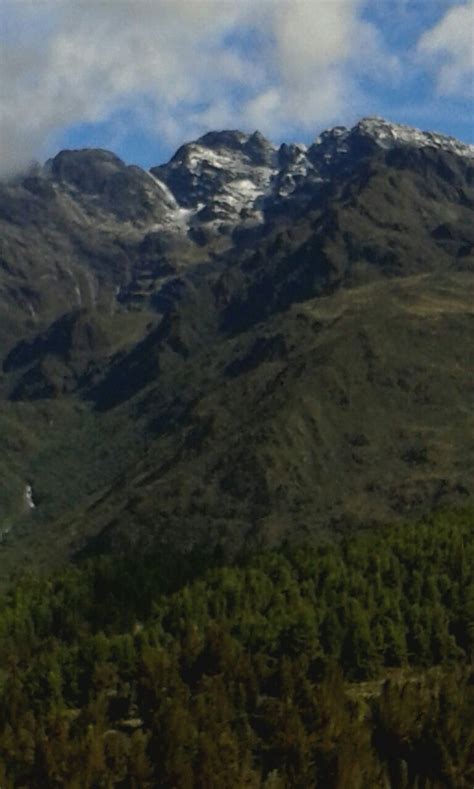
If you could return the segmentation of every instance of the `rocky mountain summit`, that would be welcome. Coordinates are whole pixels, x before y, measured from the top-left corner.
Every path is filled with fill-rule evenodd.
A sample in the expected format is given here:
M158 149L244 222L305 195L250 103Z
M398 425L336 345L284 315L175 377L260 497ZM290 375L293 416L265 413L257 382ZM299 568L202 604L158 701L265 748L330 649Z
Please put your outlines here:
M183 550L203 541L231 552L248 543L271 542L359 521L381 522L472 498L472 448L467 439L472 422L472 355L474 147L445 136L367 117L350 129L340 126L322 133L312 145L273 145L257 132L219 131L182 146L169 162L145 171L104 150L64 151L27 174L0 184L0 431L4 438L0 522L6 522L3 552L46 550L53 533L59 554L159 541ZM25 515L24 494L27 484L36 507Z
M216 254L242 244L242 239L271 233L275 223L284 224L327 201L343 185L347 188L376 162L383 162L399 173L409 169L422 177L439 174L446 187L461 190L459 197L469 207L469 199L463 190L472 184L474 147L437 134L425 133L370 117L349 130L339 126L322 134L311 146L281 144L279 150L257 132L251 135L235 131L210 132L195 142L182 146L168 163L147 171L135 166L128 166L112 153L100 150L64 151L23 178L0 183L0 276L2 313L8 314L8 331L0 319L0 340L4 345L71 307L83 308L101 306L113 311L115 303L146 301L148 292L189 266L213 259Z

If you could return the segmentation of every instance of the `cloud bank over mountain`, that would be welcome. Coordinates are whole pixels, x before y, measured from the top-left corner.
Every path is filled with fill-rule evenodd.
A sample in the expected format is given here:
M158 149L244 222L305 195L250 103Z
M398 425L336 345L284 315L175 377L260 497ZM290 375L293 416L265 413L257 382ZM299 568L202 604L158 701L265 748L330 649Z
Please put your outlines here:
M237 127L249 130L257 128L274 138L308 134L325 125L350 120L376 108L378 91L396 91L404 81L400 47L388 43L387 34L374 11L379 0L334 0L330 2L302 0L242 0L232 3L215 0L122 0L113 4L94 0L47 0L39 4L28 1L0 0L0 20L2 59L2 85L0 95L0 167L4 173L12 172L50 151L64 132L81 124L91 126L114 121L114 134L125 137L133 125L158 140L164 151L210 128ZM473 4L440 5L443 13L432 27L428 26L415 46L419 67L429 69L441 93L459 93L469 76L469 22Z

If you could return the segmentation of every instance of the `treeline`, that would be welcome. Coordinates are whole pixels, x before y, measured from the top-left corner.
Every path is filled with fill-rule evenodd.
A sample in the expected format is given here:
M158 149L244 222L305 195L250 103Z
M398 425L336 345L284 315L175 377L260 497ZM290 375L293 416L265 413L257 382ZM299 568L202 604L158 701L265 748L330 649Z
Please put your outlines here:
M370 531L310 548L287 548L250 557L236 566L205 569L205 558L195 555L186 564L172 566L165 555L138 561L96 558L46 579L20 578L5 597L0 609L0 787L11 787L265 787L315 787L340 789L466 787L474 786L474 515L465 512L440 515L428 522Z

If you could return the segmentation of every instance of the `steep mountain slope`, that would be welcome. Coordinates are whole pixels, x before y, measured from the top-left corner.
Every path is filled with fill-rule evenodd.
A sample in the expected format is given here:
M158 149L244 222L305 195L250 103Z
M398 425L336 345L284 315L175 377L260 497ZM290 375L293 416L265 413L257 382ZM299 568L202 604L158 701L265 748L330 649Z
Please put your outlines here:
M448 138L366 118L350 131L340 127L325 133L311 147L282 145L278 151L258 133L214 132L181 148L169 163L145 172L104 151L63 152L36 172L0 187L0 339L3 356L0 421L6 438L2 472L6 483L0 499L4 524L3 567L30 555L49 559L79 550L142 548L158 541L175 551L203 542L232 554L244 544L272 543L354 523L382 521L423 513L434 507L473 501L472 405L474 390L472 356L474 148ZM25 498L28 484L35 507Z

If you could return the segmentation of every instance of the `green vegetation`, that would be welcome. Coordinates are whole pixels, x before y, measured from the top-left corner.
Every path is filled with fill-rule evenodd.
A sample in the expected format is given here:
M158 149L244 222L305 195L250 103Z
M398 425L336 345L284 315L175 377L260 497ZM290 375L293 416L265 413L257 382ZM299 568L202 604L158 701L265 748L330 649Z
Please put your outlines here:
M194 553L178 568L165 555L139 559L95 558L46 578L22 577L5 597L0 612L0 785L4 787L252 787L336 787L340 789L473 787L474 775L474 514L456 511L425 522L368 531L311 548L286 548L245 558L234 567L220 566Z
M206 203L188 225L171 210L162 190L147 174L104 151L61 152L44 171L0 184L0 586L7 589L0 605L0 789L12 787L225 787L379 789L471 789L474 785L474 587L472 349L473 183L469 157L427 146L395 144L387 151L359 130L339 158L332 135L309 151L309 173L286 198L272 187L288 176L285 148L258 225L246 210L218 227L209 223L236 169L205 168L197 182L184 145L168 166L155 170L185 207ZM257 134L246 140L229 132L204 136L204 144L242 158L244 173L274 159L274 152ZM31 574L10 580L24 566ZM429 512L449 512L423 522Z
M272 189L258 225L245 213L218 227L209 223L231 173L219 169L191 174L186 147L158 173L186 206L206 203L190 223L175 223L159 186L147 174L104 151L63 152L35 175L0 186L0 584L25 561L51 569L83 550L127 550L141 543L145 552L165 543L175 553L203 543L233 556L243 549L274 546L286 539L312 542L324 530L421 518L437 509L474 506L472 376L473 183L469 157L416 145L384 150L357 132L344 156L322 154L326 144L312 147L308 176L285 198ZM247 179L251 161L258 167L271 148L253 154L232 135L232 161L241 161ZM206 138L211 150L227 150L227 133ZM31 484L37 508L25 511L25 485ZM275 184L289 176L284 162ZM312 165L329 179L324 188Z

